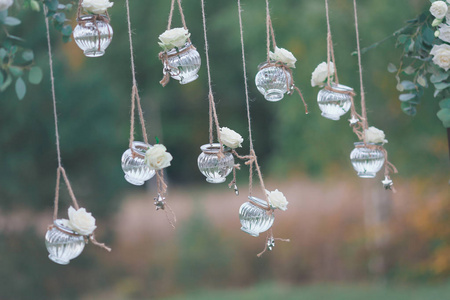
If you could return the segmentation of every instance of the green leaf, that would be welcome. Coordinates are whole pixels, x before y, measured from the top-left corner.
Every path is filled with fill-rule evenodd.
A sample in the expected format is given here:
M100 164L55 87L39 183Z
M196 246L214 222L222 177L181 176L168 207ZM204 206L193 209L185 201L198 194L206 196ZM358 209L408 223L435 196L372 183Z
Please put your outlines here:
M8 10L2 10L4 11L0 11L0 23L4 23L4 21L8 15Z
M402 35L404 34L400 35L399 34L398 41L399 43L403 44L408 40L408 36L406 35Z
M390 63L388 65L388 72L393 73L397 72L397 68L394 64Z
M15 88L17 96L20 99L18 100L22 100L24 97L26 93L26 86L24 81L20 76L16 81Z
M10 34L10 35L7 36L8 39L11 39L23 42L25 41L25 39L15 36Z
M448 98L441 100L439 103L439 105L441 109L448 108L450 109L450 98Z
M57 13L54 15L54 19L58 22L60 23L64 23L66 19L66 15L65 14L61 12L62 13Z
M441 83L436 83L434 84L436 89L441 90L443 90L449 87L450 87L450 83L444 82L439 82Z
M10 65L9 70L12 74L13 75L16 77L22 76L23 72L23 69L20 67L15 66L11 66Z
M2 71L0 71L0 88L3 84L4 80L4 76Z
M32 50L29 49L25 50L22 54L22 58L26 61L32 61L34 58L34 54Z
M411 93L407 94L403 94L399 95L399 100L402 101L408 101L416 97L418 95Z
M70 36L72 33L72 29L71 25L66 25L62 28L61 33L65 36Z
M450 128L450 108L444 108L437 112L437 116L443 123L444 127L449 128Z
M56 11L58 8L59 3L58 0L45 0L44 2L46 6L47 6L50 11Z
M434 75L434 74L430 76L430 81L433 83L437 83L447 79L450 75L449 73L442 73L438 75Z
M4 48L0 48L0 63L1 63L7 54L7 52Z
M401 83L403 87L407 90L412 90L416 89L416 86L413 82L409 81L405 81L407 80L401 82Z
M3 22L5 25L10 26L15 26L21 24L21 21L19 19L12 17L8 16L8 18L7 16Z
M2 86L0 86L0 92L3 92L12 82L12 76L9 74L7 74L6 80L4 82Z
M426 87L427 85L427 81L425 76L421 75L419 75L417 79L417 83L423 87Z
M43 73L40 67L35 66L31 68L29 74L29 78L28 78L30 83L34 84L38 84L41 82L43 75Z
M401 92L405 91L404 90L404 89L403 85L399 83L398 85L397 83L396 89Z
M40 11L40 7L39 3L35 0L31 0L30 2L30 6L32 10L40 12L38 11Z
M433 30L426 26L425 26L422 32L423 37L423 41L427 44L431 46L431 44L432 46L435 38Z
M410 75L414 73L415 72L415 68L411 66L408 66L408 67L404 69L404 72L408 75Z
M416 114L417 111L415 105L411 104L407 102L403 102L402 104L401 102L401 108L404 113L411 116L417 115Z

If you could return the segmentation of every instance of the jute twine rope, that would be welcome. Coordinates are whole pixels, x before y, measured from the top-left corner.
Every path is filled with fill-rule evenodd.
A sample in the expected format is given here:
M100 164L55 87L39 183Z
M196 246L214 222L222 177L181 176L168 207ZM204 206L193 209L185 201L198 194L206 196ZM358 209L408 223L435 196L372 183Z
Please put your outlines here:
M272 40L272 45L274 49L277 47L274 30L273 28L272 21L270 15L269 0L266 0L266 35L267 57L267 63L260 67L259 71L260 70L271 67L277 67L282 68L286 78L286 85L288 90L288 94L291 95L296 91L298 92L305 108L305 113L308 114L308 108L306 102L300 89L295 85L292 70L287 65L280 61L275 61L275 62L270 59L270 46Z
M77 211L79 209L79 205L74 193L66 172L62 165L61 153L60 146L60 141L56 101L55 84L53 66L52 52L50 35L49 22L47 16L48 10L45 4L43 9L46 28L47 41L48 49L49 61L50 75L51 87L53 106L53 110L55 130L55 134L58 166L57 169L56 182L54 204L53 220L55 221L58 217L59 200L60 190L60 180L62 175L67 188L74 207ZM89 238L93 244L102 248L108 251L112 250L104 244L96 241L94 234L90 234ZM50 227L54 227L52 224Z
M367 111L366 107L365 94L363 80L360 43L359 27L357 9L357 5L356 0L353 0L354 13L355 27L357 50L358 61L359 75L360 84L361 106L361 115L357 114L356 111L353 99L353 97L350 99L352 100L351 109L352 117L358 118L358 122L353 128L353 130L359 139L365 144L357 147L380 150L383 154L385 159L384 166L384 176L390 179L389 172L398 173L397 169L392 163L388 161L388 153L386 149L381 145L371 145L366 143L365 130L368 129ZM395 194L396 190L392 187L391 189Z
M253 166L254 164L259 180L261 189L265 197L267 203L267 207L257 206L267 211L268 214L272 214L274 210L270 207L270 202L267 195L263 177L254 148L252 136L252 131L250 111L250 105L248 89L248 82L246 65L245 52L244 40L243 31L242 14L241 1L239 0L237 1L238 7L238 12L240 31L240 37L242 57L243 68L244 84L245 88L246 104L248 123L249 137L250 151L249 155L245 156L240 156L234 149L232 153L241 159L246 160L245 164L249 166L249 195L252 196L253 178ZM266 245L263 251L256 256L260 257L267 249L267 246L269 239L273 238L273 234L272 230L269 230L266 239ZM274 44L275 42L275 37L274 39L273 28L272 33ZM289 241L288 239L283 241ZM270 23L270 16L269 21Z

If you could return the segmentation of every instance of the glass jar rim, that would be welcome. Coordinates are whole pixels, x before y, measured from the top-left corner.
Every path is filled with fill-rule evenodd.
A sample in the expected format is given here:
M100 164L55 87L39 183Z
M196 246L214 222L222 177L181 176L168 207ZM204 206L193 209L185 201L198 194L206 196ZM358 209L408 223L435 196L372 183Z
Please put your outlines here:
M354 146L369 145L382 146L383 144L384 143L379 143L365 142L359 141L361 142L354 142Z
M351 91L353 91L353 88L340 84L333 83L332 86L332 88L338 91L346 92Z
M145 154L148 149L152 148L152 145L150 145L140 141L133 141L132 147L131 150L133 152L137 155L141 157L145 157Z
M173 55L182 51L184 51L184 50L192 45L193 44L187 41L183 47L182 48L178 48L178 52L176 47L173 48L168 51L167 50L167 55Z
M213 143L211 144L205 144L200 147L203 153L210 154L215 154L219 153L220 149L220 143ZM224 152L231 152L231 148L227 147L228 146L223 145L223 148Z
M269 207L266 201L256 197L252 196L248 196L248 200L249 198L250 202L252 202L258 206L260 206L264 208L264 209L268 209Z
M105 14L84 14L86 15L81 15L78 19L77 17L77 21L91 21L97 18L96 17L96 16L100 16L105 19L108 19L109 21L109 17Z
M64 220L62 219L57 219L53 221L55 227L59 230L70 235L82 236L70 228L64 225Z

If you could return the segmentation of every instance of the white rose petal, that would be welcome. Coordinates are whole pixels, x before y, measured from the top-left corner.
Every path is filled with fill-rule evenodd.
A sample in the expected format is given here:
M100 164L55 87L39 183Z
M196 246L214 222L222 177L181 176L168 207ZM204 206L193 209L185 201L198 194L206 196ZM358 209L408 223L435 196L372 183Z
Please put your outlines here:
M382 144L389 142L385 139L385 135L383 131L378 129L375 127L372 126L365 130L365 142L368 143L384 143Z
M187 40L190 36L190 35L189 31L183 28L172 28L174 29L167 30L159 36L159 40L162 42L158 44L165 50L167 50L171 49L175 47L180 48L184 46L185 45Z
M433 55L433 59L432 59L435 64L447 71L450 69L450 46L446 44L441 44L443 45L434 45L431 51L430 52L431 55Z
M223 144L233 149L238 148L236 147L241 147L241 142L242 144L243 140L242 136L233 130L230 129L226 127L222 127L221 129L220 127L220 138Z
M96 228L95 222L95 218L93 217L91 213L86 212L85 208L81 208L76 210L71 206L68 211L69 219L68 226L76 232L81 235L89 235L93 233Z
M278 191L278 189L274 190L276 191L270 191L266 190L266 193L268 197L270 204L270 206L274 209L278 208L279 209L284 211L287 210L288 201L282 192Z
M450 43L450 26L447 24L441 24L439 27L439 36L438 36L442 41Z
M0 11L2 11L6 10L13 4L13 0L0 0Z
M329 68L331 78L334 74L335 70L333 62L330 62L330 65L328 69L328 64L325 62L321 62L316 68L313 72L312 74L311 83L312 87L317 86L323 86L325 82L328 78L328 70Z
M270 56L269 54L270 59L276 61L280 61L284 63L290 68L295 68L295 64L297 60L291 52L283 48L281 48L275 47L275 48L274 52L270 52Z
M113 2L109 2L109 0L83 0L82 5L83 8L87 11L94 14L100 14L105 13L108 8L112 7L114 3Z
M433 2L430 8L430 12L435 18L439 19L443 19L446 15L447 14L448 8L447 4L443 1L437 1Z
M167 152L166 153L166 148L164 145L160 144L156 144L146 151L145 157L145 161L146 163L150 168L151 169L155 170L159 170L167 167L170 166L170 163L173 158L171 154Z

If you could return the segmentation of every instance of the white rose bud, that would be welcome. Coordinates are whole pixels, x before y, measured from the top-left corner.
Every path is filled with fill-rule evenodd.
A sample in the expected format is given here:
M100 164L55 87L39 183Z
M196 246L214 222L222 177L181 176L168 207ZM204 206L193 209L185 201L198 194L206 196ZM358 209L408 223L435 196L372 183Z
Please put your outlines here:
M13 0L0 0L0 11L2 11L6 10L13 4Z
M174 29L167 30L159 36L159 40L162 41L158 44L166 51L171 49L175 47L179 48L183 47L186 43L187 39L191 36L190 35L189 31L183 28L172 28Z
M434 32L434 36L437 37L439 37L440 33L438 29L437 31Z
M328 65L326 62L321 62L316 68L313 72L312 74L311 83L312 87L317 86L323 86L328 77L328 70L329 68L331 78L334 74L335 70L333 62L329 62L331 63L328 69Z
M270 191L266 190L266 193L270 203L271 208L273 209L277 209L277 208L284 211L287 210L288 201L282 192L278 191L278 189L274 190L276 191Z
M448 8L447 4L443 1L437 1L433 2L430 8L430 12L435 18L439 19L443 19L446 15L447 14Z
M435 27L441 24L443 20L441 19L434 19L432 23L432 27Z
M87 11L94 14L100 14L105 13L108 8L112 7L114 3L113 2L109 2L109 0L83 0L82 5L83 8Z
M222 127L221 129L220 127L220 138L223 144L233 149L238 148L236 147L241 147L241 143L243 142L243 139L241 135L233 130L230 129L226 127Z
M166 153L166 148L164 145L160 144L156 144L146 151L145 158L145 162L150 168L151 169L155 170L159 170L167 167L170 166L170 163L173 158L171 154L167 152Z
M431 55L433 55L433 62L440 67L447 71L450 69L450 46L446 44L441 44L443 45L434 45L431 51L430 52Z
M76 232L81 235L85 235L86 236L92 234L96 228L95 221L96 221L92 214L87 212L85 208L81 208L76 210L71 206L68 211L69 220L66 225L72 229Z
M368 143L384 143L382 144L389 142L385 139L385 135L383 131L378 129L375 127L372 126L365 130L365 142Z
M297 60L291 52L283 48L281 48L275 47L275 48L274 52L270 52L269 55L270 59L276 61L281 61L281 62L286 64L287 67L291 68L295 68L295 64Z

